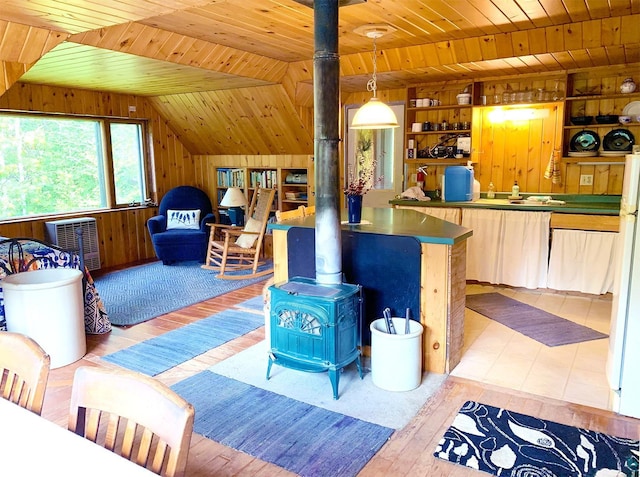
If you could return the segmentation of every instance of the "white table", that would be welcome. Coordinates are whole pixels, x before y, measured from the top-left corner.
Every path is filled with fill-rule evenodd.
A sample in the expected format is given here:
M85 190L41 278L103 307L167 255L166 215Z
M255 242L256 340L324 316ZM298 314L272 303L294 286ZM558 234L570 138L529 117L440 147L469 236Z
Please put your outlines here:
M138 476L158 476L150 471L104 448L4 399L0 398L0 474L10 476L16 475L42 476L57 475L85 477L89 475L106 477L121 476L133 477Z

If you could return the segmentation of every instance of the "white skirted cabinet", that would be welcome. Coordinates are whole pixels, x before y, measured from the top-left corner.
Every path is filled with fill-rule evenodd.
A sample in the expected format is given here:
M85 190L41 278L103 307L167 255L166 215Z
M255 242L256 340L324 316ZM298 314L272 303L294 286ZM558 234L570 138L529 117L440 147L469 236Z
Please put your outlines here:
M567 291L576 291L594 294L604 294L613 291L616 249L618 236L618 232L609 232L557 229L553 231L548 276L548 288Z
M462 226L473 230L473 235L467 242L467 279L533 289L546 287L548 266L550 221L551 212L537 212L479 209L466 209L462 210Z

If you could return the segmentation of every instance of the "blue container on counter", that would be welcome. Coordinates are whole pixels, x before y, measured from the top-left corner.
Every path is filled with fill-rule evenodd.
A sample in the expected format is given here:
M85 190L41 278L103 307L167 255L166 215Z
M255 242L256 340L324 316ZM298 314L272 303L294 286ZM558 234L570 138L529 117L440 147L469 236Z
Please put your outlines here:
M465 166L448 166L445 171L444 178L444 192L443 196L445 202L450 202L471 201L473 197L473 171Z

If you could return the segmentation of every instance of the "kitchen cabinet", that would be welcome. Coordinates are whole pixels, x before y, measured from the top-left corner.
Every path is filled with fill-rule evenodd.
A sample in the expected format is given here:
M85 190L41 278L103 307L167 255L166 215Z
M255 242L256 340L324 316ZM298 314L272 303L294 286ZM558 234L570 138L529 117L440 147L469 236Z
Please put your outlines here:
M603 215L565 214L559 214L553 213L551 219L551 246L547 284L548 288L565 291L577 291L585 293L602 294L613 291L615 257L617 244L620 217Z
M585 230L555 229L552 237L547 284L548 288L566 291L575 291L594 294L602 294L613 291L615 271L615 258L618 236L618 232L606 232Z
M549 241L549 228L551 212L536 212L480 209L462 208L462 227L473 229L473 235L467 242L467 280L476 280L496 284L502 284L533 289L546 287L548 267Z

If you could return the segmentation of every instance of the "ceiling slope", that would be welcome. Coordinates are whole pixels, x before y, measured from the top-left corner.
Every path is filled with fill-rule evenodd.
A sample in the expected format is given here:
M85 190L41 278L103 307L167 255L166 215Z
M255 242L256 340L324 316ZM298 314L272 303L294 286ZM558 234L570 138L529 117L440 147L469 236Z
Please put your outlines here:
M192 154L313 154L312 126L303 124L291 100L281 85L269 86L197 93L177 94L150 98L151 104L166 118L172 128Z

